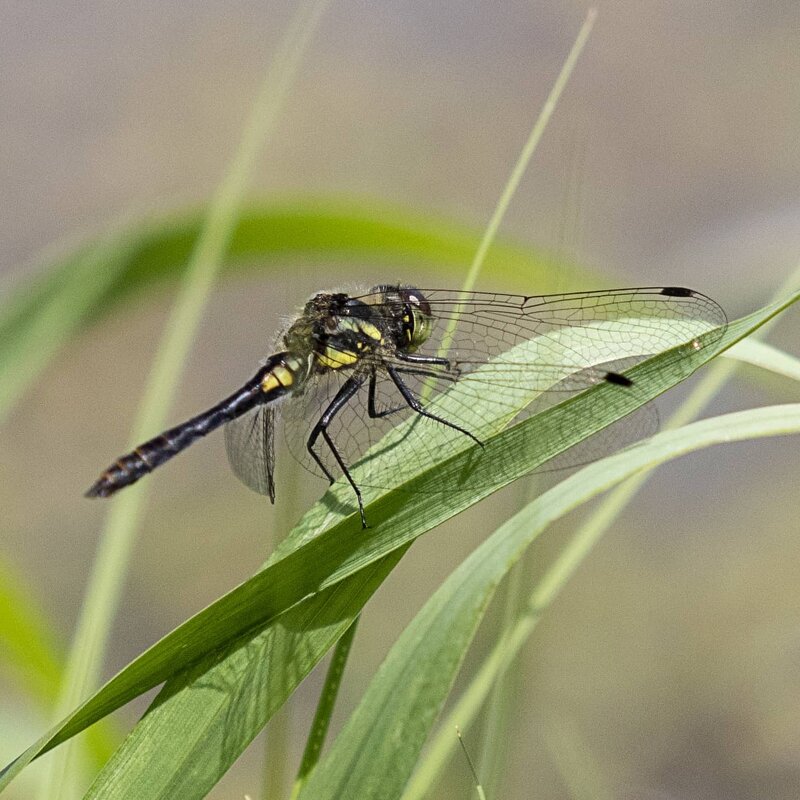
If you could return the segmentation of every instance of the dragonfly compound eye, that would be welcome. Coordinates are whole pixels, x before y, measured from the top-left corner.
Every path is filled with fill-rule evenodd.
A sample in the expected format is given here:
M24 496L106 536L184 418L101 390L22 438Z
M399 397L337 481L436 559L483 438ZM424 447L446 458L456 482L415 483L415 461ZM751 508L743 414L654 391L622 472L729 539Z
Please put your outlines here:
M433 325L433 319L430 304L420 290L410 287L406 287L399 290L399 295L403 305L403 326L409 348L414 350L426 342L430 336Z

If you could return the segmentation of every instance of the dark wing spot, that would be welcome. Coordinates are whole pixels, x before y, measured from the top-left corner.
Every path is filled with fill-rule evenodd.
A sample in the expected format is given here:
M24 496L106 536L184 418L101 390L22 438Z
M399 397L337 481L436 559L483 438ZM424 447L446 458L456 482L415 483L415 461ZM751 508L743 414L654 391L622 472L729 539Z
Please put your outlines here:
M612 384L622 386L629 387L633 385L633 381L629 378L622 374L613 372L607 372L603 379Z
M675 297L691 297L695 294L693 290L683 287L665 287L659 292L663 295Z

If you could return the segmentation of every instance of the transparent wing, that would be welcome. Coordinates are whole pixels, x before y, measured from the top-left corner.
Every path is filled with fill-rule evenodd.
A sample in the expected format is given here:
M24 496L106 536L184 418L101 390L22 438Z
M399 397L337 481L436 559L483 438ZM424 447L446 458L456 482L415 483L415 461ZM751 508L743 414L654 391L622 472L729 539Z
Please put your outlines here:
M559 384L559 391L573 391L581 387L573 382L561 383L567 375L575 374L584 388L604 377L591 367L628 358L646 357L695 339L712 329L726 324L725 313L718 304L703 294L679 287L646 287L638 288L530 296L477 292L464 293L438 289L421 290L428 301L436 325L425 347L426 354L441 353L451 359L459 374L467 373L503 354L502 369L508 380L515 381L517 370L532 372L540 389L546 391ZM388 304L380 303L380 294L370 294L359 298L367 302L375 300L376 314L390 318L393 310ZM529 360L530 350L514 350L521 342L538 341L535 363ZM498 367L496 378L501 380L501 371Z
M229 462L234 473L245 485L257 492L268 496L274 504L275 498L274 467L275 463L275 408L271 406L261 406L224 425L224 435L226 450Z
M360 359L353 369L326 372L284 406L289 450L309 471L322 474L305 447L309 432L330 406L346 380L354 376L362 384L358 392L331 421L327 433L348 467L360 461L359 484L383 487L393 485L390 459L376 458L375 444L402 421L415 416L413 424L401 427L403 437L414 442L404 457L429 462L441 451L430 452L430 426L450 426L453 448L471 445L470 435L481 438L530 413L535 413L599 382L610 382L617 392L636 392L636 388L619 374L650 355L687 344L686 355L710 344L709 333L716 328L721 336L726 317L718 304L701 294L676 287L643 288L537 296L421 290L430 305L435 325L432 335L415 355L445 357L447 365L414 364L388 345L372 356ZM579 454L574 463L590 461L630 441L636 433L648 434L658 425L655 411L639 413L628 431L624 422ZM381 292L359 297L374 307L375 318L396 319L396 310L384 302ZM318 439L316 451L330 474L341 472L328 444ZM446 418L437 414L438 399L458 383L458 403L448 402ZM384 446L392 449L397 444L394 437ZM409 398L420 407L427 416L414 409Z

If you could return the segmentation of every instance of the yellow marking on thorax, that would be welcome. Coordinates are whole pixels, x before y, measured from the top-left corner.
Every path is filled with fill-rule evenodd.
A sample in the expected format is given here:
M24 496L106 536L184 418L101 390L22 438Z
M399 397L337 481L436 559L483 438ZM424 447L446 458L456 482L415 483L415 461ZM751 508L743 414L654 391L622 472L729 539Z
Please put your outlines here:
M359 325L361 331L375 341L381 341L383 337L379 328L373 324L367 321L361 321L360 326Z
M375 341L381 341L383 337L379 328L369 321L361 319L345 317L340 317L337 324L341 328L351 330L362 333Z
M359 357L357 353L339 350L332 347L326 347L324 352L316 356L318 362L321 366L333 369L337 369L351 365L357 361Z
M269 393L280 388L287 388L293 384L294 380L294 376L290 369L280 365L276 365L263 379L261 383L261 388L264 393Z

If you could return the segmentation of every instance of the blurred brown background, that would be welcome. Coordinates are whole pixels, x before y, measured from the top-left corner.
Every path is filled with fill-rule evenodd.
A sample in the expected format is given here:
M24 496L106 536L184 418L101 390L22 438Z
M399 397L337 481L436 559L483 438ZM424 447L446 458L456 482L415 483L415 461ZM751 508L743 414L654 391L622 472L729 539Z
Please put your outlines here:
M800 792L800 535L796 486L797 442L739 445L685 459L661 471L581 570L527 646L521 666L502 797L583 798L558 769L573 757L615 798L796 798ZM598 271L598 285L687 284L715 296L734 317L763 304L800 258L800 6L795 2L620 2L603 2L592 39L503 225L504 234L556 252ZM119 220L205 201L224 173L270 58L294 10L288 2L23 3L10 0L0 8L0 106L4 109L0 186L0 301L50 250L90 235ZM347 2L332 2L291 93L276 136L253 177L252 195L282 197L322 193L397 202L483 227L581 23L585 6L566 2ZM105 510L80 496L97 471L123 448L172 296L151 294L70 343L0 432L0 497L3 555L27 576L66 643L74 623ZM219 436L185 454L156 478L107 669L109 675L180 621L250 574L263 559L281 514L244 490L228 472ZM212 403L251 373L283 315L316 288L399 279L436 283L436 274L379 274L368 264L310 264L278 281L232 280L221 284L202 326L172 418L177 420ZM522 492L515 488L419 541L367 610L343 690L340 723L398 632L455 564L516 507ZM44 729L45 719L8 682L0 684L0 741L5 761ZM795 387L745 372L717 404L716 411L797 398ZM257 796L263 747L256 744L219 786L213 797ZM299 755L321 677L315 672L292 703L293 757ZM577 524L571 517L530 554L534 574ZM458 758L437 796L470 796L469 772ZM796 354L797 312L790 312L772 339ZM489 646L491 621L468 666Z

